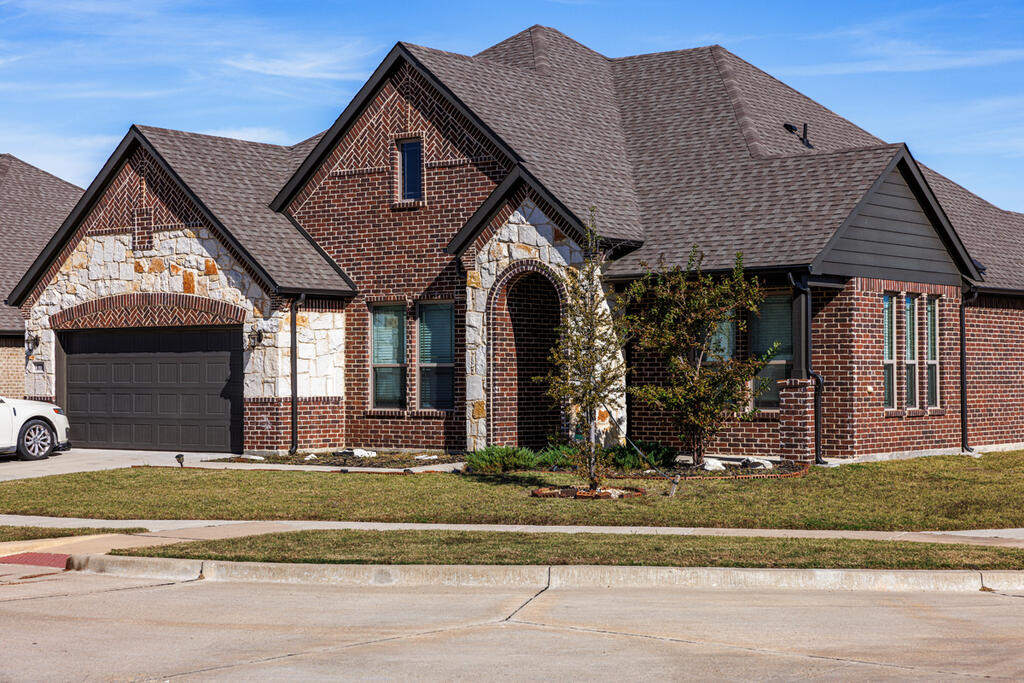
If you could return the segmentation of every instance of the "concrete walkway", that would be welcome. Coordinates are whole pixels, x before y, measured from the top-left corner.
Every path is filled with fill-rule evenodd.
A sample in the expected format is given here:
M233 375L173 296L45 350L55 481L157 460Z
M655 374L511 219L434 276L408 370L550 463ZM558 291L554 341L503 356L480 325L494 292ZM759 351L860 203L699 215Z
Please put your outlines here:
M924 532L774 529L620 526L574 526L405 523L297 520L275 521L200 520L108 520L12 515L0 515L0 525L39 526L54 528L97 527L115 530L134 527L149 529L145 534L108 534L0 544L0 555L44 550L55 553L106 553L113 549L169 544L197 540L208 540L304 530L361 530L474 531L516 533L592 533L693 536L793 538L830 538L994 546L1024 548L1024 529L961 531L928 531Z
M12 457L0 458L0 481L5 481L79 472L117 469L135 466L178 466L174 451L143 451L75 448L64 453L58 453L40 461L21 461ZM211 460L229 457L223 453L185 453L185 466L212 469L258 469L336 472L342 468L319 465L294 465L274 464L256 461L249 463L215 462ZM428 463L408 469L415 471L448 471L460 467L462 463L432 464ZM346 467L351 472L401 472L402 468Z

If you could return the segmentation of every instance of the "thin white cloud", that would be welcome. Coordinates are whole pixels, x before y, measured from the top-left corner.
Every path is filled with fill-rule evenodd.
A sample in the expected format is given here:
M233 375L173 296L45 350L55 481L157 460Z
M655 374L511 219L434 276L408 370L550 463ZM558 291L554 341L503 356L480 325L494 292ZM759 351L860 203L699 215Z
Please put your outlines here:
M888 50L889 54L873 58L783 68L775 70L782 75L815 76L828 76L891 72L922 72L977 67L991 66L1024 61L1024 48L982 50L969 52L957 52L938 50L919 50L910 51Z
M361 66L366 56L374 51L352 50L352 51L298 54L287 57L261 57L251 54L225 59L223 63L234 68L265 75L297 78L335 80L363 80L367 74Z
M198 132L208 135L258 142L282 145L290 144L293 140L285 131L271 127L251 126L247 127L223 128L203 130Z
M0 151L7 152L50 173L83 187L91 182L96 173L115 148L122 136L108 135L65 136L35 129L5 125L0 122Z

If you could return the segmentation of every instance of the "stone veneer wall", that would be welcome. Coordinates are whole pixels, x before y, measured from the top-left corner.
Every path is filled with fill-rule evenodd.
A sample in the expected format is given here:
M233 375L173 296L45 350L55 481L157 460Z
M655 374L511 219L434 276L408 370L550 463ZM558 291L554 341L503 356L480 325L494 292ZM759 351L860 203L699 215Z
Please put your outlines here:
M468 271L466 281L467 310L466 315L466 411L467 449L474 450L488 445L488 391L492 390L488 376L491 365L487 316L489 304L497 299L494 286L505 287L503 275L518 263L535 263L557 275L564 273L567 268L579 266L583 260L582 249L550 220L533 201L525 198L492 235L477 247L472 269ZM618 406L611 406L619 423L625 428L625 401ZM617 440L618 435L605 416L603 427L608 439Z

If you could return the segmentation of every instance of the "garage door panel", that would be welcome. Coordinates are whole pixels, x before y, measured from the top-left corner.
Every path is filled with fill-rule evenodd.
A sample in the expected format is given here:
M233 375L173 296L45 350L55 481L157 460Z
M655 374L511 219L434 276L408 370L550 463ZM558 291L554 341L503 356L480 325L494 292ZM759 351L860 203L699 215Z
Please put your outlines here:
M66 355L66 399L73 441L82 446L142 449L241 451L243 364L241 328L207 329L75 331L60 336Z

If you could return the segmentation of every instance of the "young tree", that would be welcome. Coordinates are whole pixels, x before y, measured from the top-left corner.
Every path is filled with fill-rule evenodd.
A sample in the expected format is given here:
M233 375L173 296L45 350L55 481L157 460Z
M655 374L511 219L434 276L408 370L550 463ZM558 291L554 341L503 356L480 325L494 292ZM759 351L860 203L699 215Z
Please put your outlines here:
M577 445L579 473L587 480L592 490L597 488L601 481L599 456L602 444L598 430L599 413L620 402L625 393L625 368L622 357L623 341L604 290L602 272L606 254L601 251L597 234L594 210L586 227L583 263L576 268L569 268L562 278L565 294L562 322L558 328L558 339L549 356L552 367L547 376L539 379L547 383L549 396L558 403L568 408L572 419L572 432L582 434L582 439Z
M738 253L731 274L715 277L702 271L702 256L694 245L685 268L660 266L658 271L649 271L627 288L624 299L629 311L619 323L628 327L638 352L650 354L665 361L665 377L658 383L630 386L630 394L651 407L671 414L678 434L695 465L703 464L705 450L710 441L733 419L751 419L756 412L752 399L767 389L767 382L753 382L756 375L777 352L777 343L761 356L739 358L732 353L733 339L747 330L744 312L756 313L764 296L756 278L745 278L742 255Z

